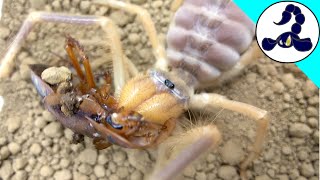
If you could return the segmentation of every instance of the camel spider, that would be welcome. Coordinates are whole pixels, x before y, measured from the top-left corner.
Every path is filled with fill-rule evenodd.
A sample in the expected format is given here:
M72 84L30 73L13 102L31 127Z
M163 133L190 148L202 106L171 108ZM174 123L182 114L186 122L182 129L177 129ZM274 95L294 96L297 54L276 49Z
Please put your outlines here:
M254 40L254 25L233 2L228 0L215 1L205 0L186 0L182 6L183 0L175 0L172 4L172 9L178 9L167 36L168 46L167 52L160 42L153 22L148 12L139 6L115 0L94 0L93 3L123 10L129 13L136 14L145 29L151 43L156 61L154 69L143 75L138 75L138 71L131 61L123 54L119 34L113 21L106 17L86 15L70 15L57 13L39 12L30 13L1 61L0 78L8 77L13 69L13 61L23 42L35 24L47 22L63 23L85 25L100 25L107 35L112 54L115 94L119 95L118 99L122 109L137 112L143 116L142 120L154 123L163 127L158 131L166 135L159 135L160 140L146 140L146 147L138 143L130 148L145 148L163 141L172 131L175 124L185 109L222 108L243 114L255 120L257 124L257 131L252 150L240 166L240 174L242 179L246 179L246 170L248 166L260 153L266 136L269 119L267 111L258 108L248 104L230 100L220 95L212 93L205 93L195 94L195 89L218 85L239 74L244 67L252 61L258 58L261 54L260 50ZM218 129L213 125L207 125L184 132L193 136L193 142L183 150L163 168L156 170L153 174L152 179L172 179L190 163L209 148L215 147L221 142L221 136ZM108 135L106 127L87 118L88 123L98 132L98 136ZM119 117L119 113L113 113L111 121L115 121ZM121 136L122 141L129 142L129 137ZM182 145L185 139L181 139ZM129 80L130 76L135 78ZM161 131L166 128L170 130Z

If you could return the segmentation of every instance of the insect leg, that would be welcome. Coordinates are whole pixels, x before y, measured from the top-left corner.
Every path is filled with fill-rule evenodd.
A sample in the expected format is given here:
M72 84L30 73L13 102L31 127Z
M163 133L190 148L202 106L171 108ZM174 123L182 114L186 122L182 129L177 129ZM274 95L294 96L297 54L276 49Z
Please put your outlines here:
M100 137L97 137L93 139L93 144L95 145L96 149L101 150L105 149L111 146L112 144L106 140Z
M69 48L67 51L71 59L73 64L76 65L76 69L78 74L79 74L78 71L81 71L81 73L82 73L81 69L79 63L75 57L73 50L74 47L78 52L81 58L81 60L84 66L86 74L86 81L89 85L90 88L95 88L95 84L92 71L90 66L89 59L85 54L84 52L84 48L81 46L79 42L70 36L67 36L67 43L66 48ZM84 80L83 77L82 80Z
M74 47L77 42L73 42L76 40L69 36L66 37L66 42L65 49L75 69L79 78L83 81L85 80L85 78L80 66L80 65L77 59L73 50Z

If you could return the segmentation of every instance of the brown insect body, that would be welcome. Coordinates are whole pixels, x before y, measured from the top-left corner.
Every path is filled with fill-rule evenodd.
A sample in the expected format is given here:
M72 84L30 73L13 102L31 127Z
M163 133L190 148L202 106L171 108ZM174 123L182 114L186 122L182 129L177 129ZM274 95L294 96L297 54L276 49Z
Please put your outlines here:
M31 79L37 90L39 94L43 97L42 101L46 109L54 115L64 127L71 129L74 133L85 135L89 137L94 137L93 135L98 132L94 129L94 128L90 126L90 124L86 118L82 116L78 113L73 114L72 116L68 116L63 113L61 109L62 105L61 106L60 101L61 95L56 94L55 89L57 89L53 87L44 81L40 78L41 73L48 67L43 65L37 65L39 64L35 65L30 65L31 71Z

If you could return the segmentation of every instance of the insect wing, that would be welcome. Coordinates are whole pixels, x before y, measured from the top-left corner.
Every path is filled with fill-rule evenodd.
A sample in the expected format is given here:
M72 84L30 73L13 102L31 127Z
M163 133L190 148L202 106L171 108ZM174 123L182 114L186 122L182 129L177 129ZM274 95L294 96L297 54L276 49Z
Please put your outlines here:
M52 93L54 93L53 89L46 83L40 78L40 74L44 71L43 70L47 68L45 65L44 65L34 64L36 65L31 65L29 66L31 70L31 78L32 82L34 85L39 95L40 93L41 97L45 97Z

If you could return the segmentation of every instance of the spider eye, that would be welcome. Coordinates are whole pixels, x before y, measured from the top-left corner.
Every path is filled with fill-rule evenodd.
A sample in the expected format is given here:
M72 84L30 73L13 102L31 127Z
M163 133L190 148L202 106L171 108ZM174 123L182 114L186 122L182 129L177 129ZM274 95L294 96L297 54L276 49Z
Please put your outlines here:
M106 121L109 125L115 129L121 130L122 128L123 130L123 126L121 124L117 124L112 121L112 117L109 115L108 117L107 115Z
M169 79L165 79L164 84L170 89L174 89L175 86L174 83L172 83Z

